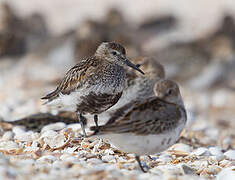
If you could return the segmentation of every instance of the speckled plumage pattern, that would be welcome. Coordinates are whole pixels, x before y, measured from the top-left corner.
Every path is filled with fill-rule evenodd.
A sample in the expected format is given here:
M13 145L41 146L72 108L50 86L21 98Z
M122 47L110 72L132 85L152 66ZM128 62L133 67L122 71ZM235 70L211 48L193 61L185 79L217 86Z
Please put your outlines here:
M94 135L107 139L117 147L126 152L134 153L138 156L143 155L149 155L160 152L166 149L175 143L178 139L186 123L187 118L186 113L182 99L180 93L178 86L175 82L168 80L163 79L155 83L154 87L155 97L146 98L146 100L142 101L134 101L125 106L121 112L126 111L128 113L119 113L120 117L112 118L104 125L100 126L98 130L91 126L91 130L95 130Z
M124 66L129 66L143 73L140 69L130 62L126 57L126 52L123 46L117 43L111 42L109 43L102 43L97 49L95 55L80 62L68 71L56 90L42 98L48 100L46 104L56 107L62 110L65 110L79 112L80 116L87 113L95 115L99 114L105 111L116 103L121 96L121 95L126 83L126 71Z
M100 117L103 117L102 118L105 123L109 119L115 119L121 115L123 115L128 112L126 109L127 106L130 107L130 102L135 101L139 101L146 100L147 98L155 96L153 91L154 85L156 82L163 78L165 78L165 72L164 67L153 58L151 57L139 57L135 59L134 58L134 62L140 64L140 67L144 70L145 74L144 76L142 75L136 74L136 73L132 71L128 71L127 74L127 86L124 88L122 96L116 104L106 111L101 114Z

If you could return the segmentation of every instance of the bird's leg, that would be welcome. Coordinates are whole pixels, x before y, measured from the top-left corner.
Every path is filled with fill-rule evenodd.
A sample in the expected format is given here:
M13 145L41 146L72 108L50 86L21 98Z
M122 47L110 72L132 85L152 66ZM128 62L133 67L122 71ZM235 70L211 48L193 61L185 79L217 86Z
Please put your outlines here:
M148 157L150 160L154 160L153 159L149 154Z
M139 165L139 166L144 173L148 172L145 170L144 169L144 168L141 163L139 156L136 155L135 158Z
M87 119L83 117L81 113L79 113L79 118L81 126L83 132L83 136L86 137L87 137L85 129L86 120Z
M94 115L94 120L96 127L96 131L98 132L99 131L98 120L98 115Z

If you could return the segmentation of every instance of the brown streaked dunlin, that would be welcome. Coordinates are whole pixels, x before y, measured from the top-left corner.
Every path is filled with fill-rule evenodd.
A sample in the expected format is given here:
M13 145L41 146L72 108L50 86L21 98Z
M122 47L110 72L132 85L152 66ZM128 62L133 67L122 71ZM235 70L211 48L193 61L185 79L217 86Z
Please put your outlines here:
M129 61L126 56L126 52L123 46L117 43L113 42L107 42L101 44L97 49L93 56L82 61L73 67L68 71L63 79L55 90L42 98L47 100L46 104L56 107L60 109L69 111L78 112L84 135L86 136L84 125L85 119L83 115L88 113L94 115L94 120L98 128L98 119L97 115L105 111L117 103L117 102L121 96L126 83L126 71L124 67L128 66L144 74L137 66Z

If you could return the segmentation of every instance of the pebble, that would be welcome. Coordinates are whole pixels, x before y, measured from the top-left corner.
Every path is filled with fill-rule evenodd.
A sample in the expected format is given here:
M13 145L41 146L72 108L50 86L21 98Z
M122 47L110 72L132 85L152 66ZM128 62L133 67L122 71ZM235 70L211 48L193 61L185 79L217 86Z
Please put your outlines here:
M156 160L156 161L164 163L168 163L172 161L172 157L170 155L166 154L163 154L158 157L160 158Z
M102 164L104 162L102 160L95 158L91 158L86 161L92 164Z
M210 154L216 156L223 156L223 154L221 150L221 148L217 147L210 147L209 150Z
M76 132L77 131L81 130L81 124L80 123L76 123L74 124L70 124L66 127L69 128L73 129L72 130Z
M208 149L204 147L199 147L199 148L195 150L197 151L192 152L191 155L204 156L210 156L210 153Z
M230 137L226 137L223 141L223 145L231 146L232 144L232 138Z
M195 170L191 167L189 165L183 164L182 163L181 167L183 170L184 174L191 174L189 175L194 174L195 174Z
M6 131L3 135L1 139L1 141L8 141L13 139L14 135L15 134L11 131Z
M230 160L235 160L235 150L229 150L223 154L227 157L225 158L228 158Z
M221 156L210 156L208 159L208 160L210 164L219 164L217 163L225 158L225 156L223 155Z
M25 132L24 128L19 126L15 126L14 128L13 126L12 132L16 135L20 134L25 133Z
M190 153L192 151L192 147L189 146L189 145L181 143L178 143L174 145L170 148L173 150L179 151L186 152Z
M229 167L222 170L218 175L216 179L217 180L234 180L235 178L235 166L231 166L233 167Z
M220 160L219 165L222 167L227 167L232 165L232 162L228 160L225 159L221 161Z
M52 162L56 161L57 158L54 156L50 155L47 155L40 157L37 161L41 162L54 163Z

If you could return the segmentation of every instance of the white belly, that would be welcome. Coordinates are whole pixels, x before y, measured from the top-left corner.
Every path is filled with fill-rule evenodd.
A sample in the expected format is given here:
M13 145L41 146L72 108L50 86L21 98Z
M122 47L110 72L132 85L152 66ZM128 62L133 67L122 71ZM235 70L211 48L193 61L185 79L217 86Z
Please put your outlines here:
M82 88L70 93L71 94L59 94L59 97L58 97L50 102L47 103L47 105L53 108L59 109L61 111L70 111L75 112L77 108L77 107L81 102L82 101L81 97L86 96L90 93L101 94L106 94L119 93L123 91L124 85L121 84L115 88L111 86L106 86L102 84L98 84L86 89L86 85Z
M138 135L139 136L132 134L134 133L113 134L101 135L100 137L108 140L116 147L124 152L133 153L139 155L149 155L161 152L167 149L174 144L178 139L182 130L185 124L180 124L177 128L173 130L163 134L142 136Z

